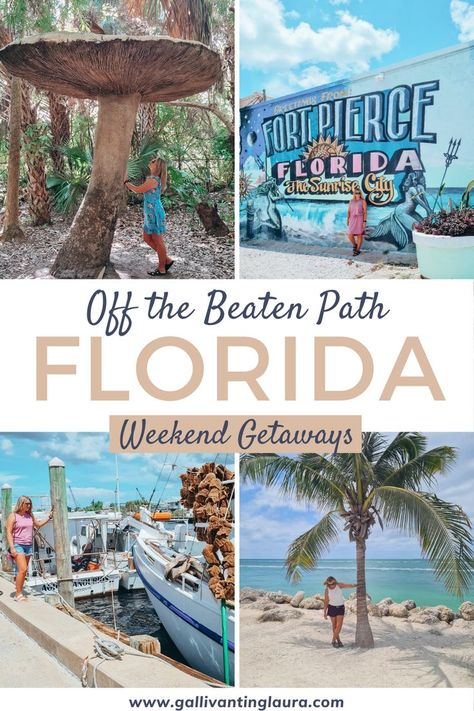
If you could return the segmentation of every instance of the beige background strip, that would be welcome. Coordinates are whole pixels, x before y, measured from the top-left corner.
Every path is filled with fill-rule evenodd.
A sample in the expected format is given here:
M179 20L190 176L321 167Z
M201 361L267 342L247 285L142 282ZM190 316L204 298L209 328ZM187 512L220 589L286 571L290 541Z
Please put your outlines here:
M361 428L361 416L286 416L280 415L258 416L153 416L110 416L110 451L116 453L195 452L310 452L329 453L334 451L343 452L360 452Z

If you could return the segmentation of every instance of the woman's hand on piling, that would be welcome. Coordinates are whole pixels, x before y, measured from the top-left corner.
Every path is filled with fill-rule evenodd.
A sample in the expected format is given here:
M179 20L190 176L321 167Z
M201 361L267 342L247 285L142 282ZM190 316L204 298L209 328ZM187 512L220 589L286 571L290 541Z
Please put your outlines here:
M15 548L13 546L10 550L10 554L13 559L17 559L16 558L18 554Z

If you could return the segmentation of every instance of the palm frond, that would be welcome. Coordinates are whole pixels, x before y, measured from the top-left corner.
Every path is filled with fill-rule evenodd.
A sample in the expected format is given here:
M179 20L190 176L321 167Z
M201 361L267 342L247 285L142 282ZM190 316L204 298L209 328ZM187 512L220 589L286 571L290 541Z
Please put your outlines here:
M399 432L387 446L380 452L378 457L374 464L374 471L377 478L381 483L384 479L385 473L403 465L409 460L418 456L426 449L427 439L424 434L415 432Z
M406 462L392 469L386 467L377 471L377 477L380 484L404 487L408 489L416 489L423 484L432 484L437 475L447 473L456 459L457 453L455 448L447 446L441 446L428 451L418 453L414 457L408 458Z
M443 580L446 589L459 597L470 587L474 572L474 540L472 534L470 520L461 507L442 500L430 493L409 490L391 486L380 486L376 491L377 506L386 522L393 525L410 534L418 537L420 543L422 555L430 560L433 565L436 577Z
M241 465L242 480L257 483L271 487L278 487L285 496L293 497L298 500L313 503L323 508L331 507L342 510L345 497L345 493L343 488L344 480L337 475L337 471L328 460L319 455L302 456L295 458L270 454L266 455L249 455L242 456Z
M140 146L136 155L130 157L127 163L127 174L129 179L133 181L141 179L145 175L149 163L152 158L155 157L162 147L162 140L157 138L146 138Z
M298 582L301 578L301 570L311 570L316 567L317 562L330 547L337 540L339 532L337 524L338 522L338 513L334 510L324 515L317 524L301 535L290 545L285 563L287 571L287 577L293 582Z

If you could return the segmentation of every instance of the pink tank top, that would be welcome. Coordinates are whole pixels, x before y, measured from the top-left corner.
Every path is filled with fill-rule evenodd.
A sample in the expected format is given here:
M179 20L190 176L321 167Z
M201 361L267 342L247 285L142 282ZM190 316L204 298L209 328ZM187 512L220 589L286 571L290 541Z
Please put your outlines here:
M18 513L15 513L15 522L13 528L13 540L14 544L27 545L31 545L33 540L33 518L29 515L22 515Z

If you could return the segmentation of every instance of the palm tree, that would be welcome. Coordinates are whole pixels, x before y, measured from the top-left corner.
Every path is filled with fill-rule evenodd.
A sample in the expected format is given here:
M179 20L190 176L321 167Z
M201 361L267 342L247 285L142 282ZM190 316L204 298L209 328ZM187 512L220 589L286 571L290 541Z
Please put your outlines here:
M325 512L317 523L290 544L286 560L287 576L294 581L299 580L302 570L312 570L321 557L338 538L341 524L356 547L357 585L357 617L355 645L362 648L373 648L374 642L368 618L365 563L366 543L374 525L386 523L418 538L422 555L432 562L436 577L443 580L447 590L459 596L469 587L474 567L474 555L470 521L461 507L442 500L432 493L422 490L422 486L432 487L438 475L448 472L456 457L456 452L452 447L442 446L426 451L427 439L423 434L401 432L390 441L380 433L363 433L361 453L338 453L329 455L303 454L295 458L273 455L244 455L240 461L243 480L279 487L283 494L314 505Z

